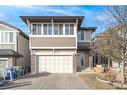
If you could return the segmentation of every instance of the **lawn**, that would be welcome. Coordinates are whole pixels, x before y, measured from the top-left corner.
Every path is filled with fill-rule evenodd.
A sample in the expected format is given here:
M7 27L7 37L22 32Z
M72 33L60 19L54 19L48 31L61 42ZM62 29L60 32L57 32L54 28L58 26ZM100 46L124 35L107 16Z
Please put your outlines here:
M79 75L82 80L86 83L86 86L87 84L89 88L92 89L115 89L115 87L109 84L104 83L97 80L96 79L96 74L81 74Z

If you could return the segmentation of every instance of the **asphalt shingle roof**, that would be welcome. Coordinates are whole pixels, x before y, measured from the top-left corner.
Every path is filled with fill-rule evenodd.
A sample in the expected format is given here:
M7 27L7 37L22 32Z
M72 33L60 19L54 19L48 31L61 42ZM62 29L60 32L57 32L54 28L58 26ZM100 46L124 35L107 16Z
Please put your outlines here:
M0 57L23 57L23 55L19 53L14 51L15 50L9 49L0 49Z

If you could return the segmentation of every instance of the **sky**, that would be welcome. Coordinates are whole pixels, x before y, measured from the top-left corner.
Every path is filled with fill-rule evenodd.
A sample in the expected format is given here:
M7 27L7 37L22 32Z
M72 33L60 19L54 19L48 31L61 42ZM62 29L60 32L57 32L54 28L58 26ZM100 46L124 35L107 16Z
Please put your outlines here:
M28 36L29 34L29 33L27 25L21 20L19 16L83 16L85 17L82 24L83 27L97 27L97 29L95 33L93 34L96 35L99 33L104 31L105 29L105 25L104 27L103 23L105 20L104 14L105 6L93 6L87 5L83 6L79 5L81 6L71 6L73 5L67 6L68 5L62 6L50 6L52 5L48 6L38 6L40 5L36 6L22 6L24 5L20 6L2 6L1 4L0 9L0 20L10 24L17 27L27 34Z

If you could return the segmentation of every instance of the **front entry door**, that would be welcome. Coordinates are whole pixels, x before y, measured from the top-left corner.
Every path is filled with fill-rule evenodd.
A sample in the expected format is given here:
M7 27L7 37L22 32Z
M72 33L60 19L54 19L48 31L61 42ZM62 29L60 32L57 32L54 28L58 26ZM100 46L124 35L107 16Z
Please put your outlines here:
M83 54L81 54L80 58L79 62L80 60L80 67L85 67L85 55Z

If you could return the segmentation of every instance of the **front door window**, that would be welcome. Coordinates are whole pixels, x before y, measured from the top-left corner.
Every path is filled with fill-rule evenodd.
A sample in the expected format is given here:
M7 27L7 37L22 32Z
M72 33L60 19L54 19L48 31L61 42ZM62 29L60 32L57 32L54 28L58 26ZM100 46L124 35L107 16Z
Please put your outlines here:
M84 61L83 57L81 57L80 62L81 66L84 66Z

